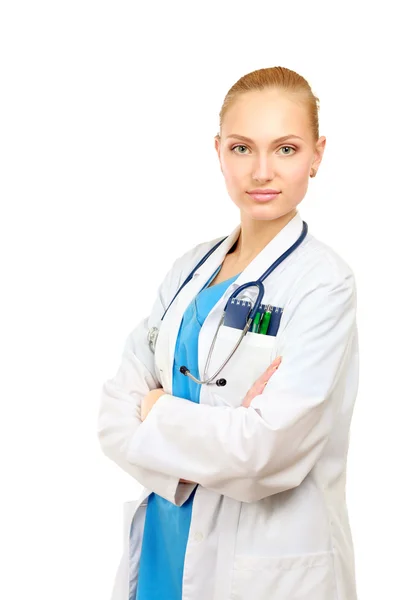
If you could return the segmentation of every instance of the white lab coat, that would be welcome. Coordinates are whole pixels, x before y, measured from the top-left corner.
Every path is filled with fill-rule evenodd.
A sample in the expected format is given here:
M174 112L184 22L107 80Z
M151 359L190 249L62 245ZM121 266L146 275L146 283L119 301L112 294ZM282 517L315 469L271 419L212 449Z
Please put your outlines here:
M183 576L183 600L357 600L353 548L345 497L346 469L350 425L358 384L358 338L356 320L356 291L353 271L331 248L309 234L300 246L266 279L263 302L284 308L277 337L248 333L220 376L227 380L227 386L202 385L199 405L171 395L175 343L184 311L221 262L240 234L240 224L208 259L174 301L161 325L161 316L183 280L217 240L198 245L177 260L161 284L151 314L129 334L118 373L103 385L97 433L104 453L145 487L140 499L124 504L123 535L124 551L116 577L112 600L134 600L147 496L153 491L179 506L189 497L194 485L179 483L180 478L197 482ZM256 280L299 237L303 226L299 212L267 245L229 287L208 316L199 334L199 373L203 379L206 358L225 303L234 290L243 283ZM240 406L246 391L278 355L283 361L262 392L247 408ZM231 350L239 331L222 326L208 373L213 374ZM140 400L155 387L163 387L166 392L153 407L143 424L140 419ZM160 328L155 355L150 351L146 335L152 326ZM252 287L249 295L254 298L257 290Z

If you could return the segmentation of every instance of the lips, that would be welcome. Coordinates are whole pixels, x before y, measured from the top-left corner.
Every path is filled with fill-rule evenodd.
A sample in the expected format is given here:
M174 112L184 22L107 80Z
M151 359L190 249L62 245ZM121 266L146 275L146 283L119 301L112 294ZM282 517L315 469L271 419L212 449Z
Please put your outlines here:
M271 189L264 189L258 188L256 189L251 190L247 193L252 194L276 194L281 193L277 190Z
M272 191L272 193L267 192L267 190L262 190L262 192L257 192L259 191L252 190L251 192L247 192L252 198L254 200L262 202L266 202L274 199L277 198L280 192L274 191Z

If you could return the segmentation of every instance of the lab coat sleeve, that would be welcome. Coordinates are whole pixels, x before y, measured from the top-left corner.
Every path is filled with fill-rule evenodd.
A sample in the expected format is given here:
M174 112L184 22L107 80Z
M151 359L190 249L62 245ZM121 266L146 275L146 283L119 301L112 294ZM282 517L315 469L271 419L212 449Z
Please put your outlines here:
M196 484L179 483L179 475L164 472L156 467L147 467L129 462L127 458L127 447L130 440L141 425L140 413L141 401L150 390L161 387L156 375L154 363L154 355L149 346L147 338L149 329L154 326L159 327L162 315L181 283L193 267L192 263L197 254L203 255L204 251L200 245L176 260L158 290L157 296L149 317L141 321L129 335L126 340L121 363L115 376L105 382L102 388L97 423L97 433L102 452L146 488L156 493L179 507L188 499Z
M143 423L134 433L127 447L127 461L145 468L156 469L168 475L195 481L206 488L244 502L253 502L299 485L311 470L321 455L328 439L342 398L342 393L334 393L340 376L347 363L352 339L356 329L356 293L353 273L347 273L315 281L315 276L304 277L299 287L302 291L292 297L287 308L289 316L283 324L276 355L282 357L282 362L260 395L254 398L249 408L214 407L206 404L197 404L166 394L158 400Z

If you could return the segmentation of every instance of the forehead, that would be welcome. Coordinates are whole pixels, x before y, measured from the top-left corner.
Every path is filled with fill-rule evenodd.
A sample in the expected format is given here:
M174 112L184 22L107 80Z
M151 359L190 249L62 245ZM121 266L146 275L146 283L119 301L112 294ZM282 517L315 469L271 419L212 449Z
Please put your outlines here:
M256 141L273 139L290 133L301 136L305 139L311 136L309 116L306 105L298 97L279 91L264 90L247 92L235 99L225 114L221 134L226 137L231 134L244 135Z

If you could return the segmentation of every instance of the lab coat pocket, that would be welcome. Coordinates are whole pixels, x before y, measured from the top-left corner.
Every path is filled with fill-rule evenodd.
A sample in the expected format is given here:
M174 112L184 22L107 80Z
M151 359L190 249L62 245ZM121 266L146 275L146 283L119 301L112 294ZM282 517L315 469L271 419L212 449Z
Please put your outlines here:
M270 365L274 358L273 354L276 347L276 336L248 332L243 339L232 357L215 380L220 384L213 383L211 391L216 405L225 405L236 407L241 405L246 394L253 384ZM240 337L242 331L231 327L221 326L217 336L208 371L209 376L213 375L224 362L235 346Z
M290 599L303 600L337 600L334 572L333 552L324 552L277 557L236 556L234 567L230 600L267 600L286 600Z

